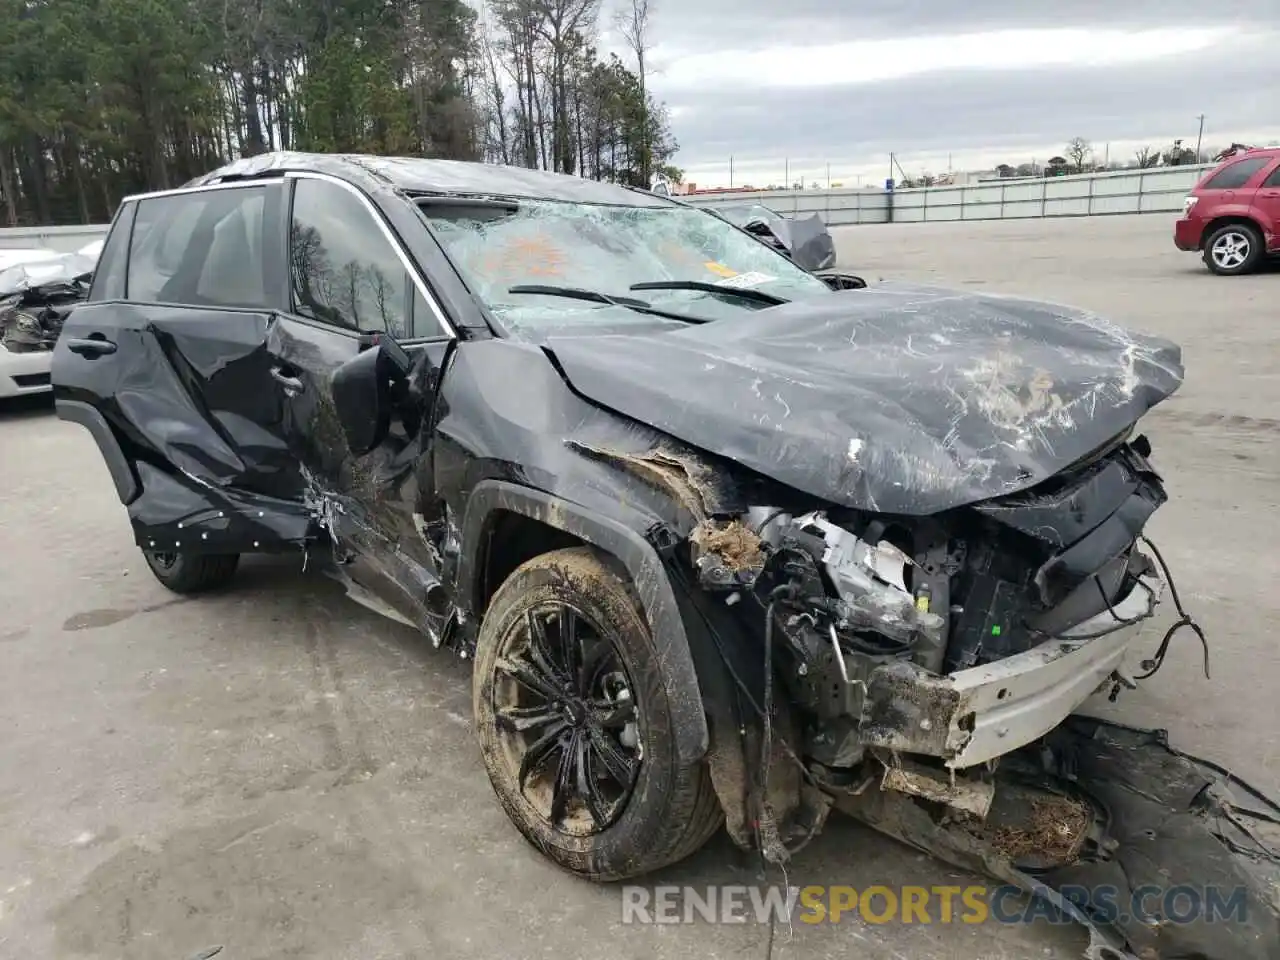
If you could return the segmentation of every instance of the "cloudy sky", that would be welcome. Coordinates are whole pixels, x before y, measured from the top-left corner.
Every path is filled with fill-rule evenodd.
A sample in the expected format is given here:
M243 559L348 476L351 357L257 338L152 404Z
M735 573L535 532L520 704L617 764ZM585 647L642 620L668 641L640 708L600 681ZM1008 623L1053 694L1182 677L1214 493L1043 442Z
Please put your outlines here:
M1166 146L1177 136L1194 146L1200 114L1205 114L1205 145L1280 139L1280 0L939 0L654 0L652 88L670 107L680 148L675 162L699 185L726 185L733 156L735 184L781 182L788 165L792 178L832 180L880 184L888 172L888 155L893 150L908 174L946 172L948 159L957 171L1039 160L1062 153L1067 139L1082 135L1113 159L1129 160L1139 145Z

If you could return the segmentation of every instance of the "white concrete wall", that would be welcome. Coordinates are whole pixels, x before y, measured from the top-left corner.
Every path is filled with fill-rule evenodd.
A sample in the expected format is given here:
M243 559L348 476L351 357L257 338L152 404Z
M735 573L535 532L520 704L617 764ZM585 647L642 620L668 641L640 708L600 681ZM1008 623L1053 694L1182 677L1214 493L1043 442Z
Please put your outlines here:
M1211 165L1155 168L1035 179L898 190L892 195L892 222L999 219L1097 215L1181 211L1184 198ZM828 224L883 223L889 220L889 196L880 190L832 190L772 191L688 196L682 199L697 205L713 207L758 202L786 214L820 213Z
M74 252L89 242L105 235L108 229L109 224L93 224L95 225L67 226L25 227L0 229L0 249L25 248L45 248L60 252Z
M1184 197L1211 165L1111 172L1051 178L899 190L892 195L892 222L1003 219L1181 211ZM786 190L688 196L681 199L696 205L712 207L759 202L789 216L819 213L828 225L889 222L890 196L881 190L843 188L828 190ZM0 228L0 248L44 247L59 251L73 251L106 233L107 224L77 226Z

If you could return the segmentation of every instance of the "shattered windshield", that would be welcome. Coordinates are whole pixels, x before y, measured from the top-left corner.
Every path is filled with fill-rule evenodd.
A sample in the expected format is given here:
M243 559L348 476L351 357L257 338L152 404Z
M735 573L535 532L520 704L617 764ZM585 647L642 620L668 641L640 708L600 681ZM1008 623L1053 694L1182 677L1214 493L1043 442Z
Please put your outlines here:
M787 300L831 294L826 284L723 220L699 210L676 205L655 207L610 206L556 201L477 201L472 205L450 198L449 203L420 200L420 208L472 292L517 336L536 335L549 329L611 327L617 324L667 322L622 306L547 293L511 292L513 287L567 288L601 294L619 301L641 301L659 310L696 321L729 318L770 306L764 301L694 289L667 290L635 289L634 285L676 280L763 292Z

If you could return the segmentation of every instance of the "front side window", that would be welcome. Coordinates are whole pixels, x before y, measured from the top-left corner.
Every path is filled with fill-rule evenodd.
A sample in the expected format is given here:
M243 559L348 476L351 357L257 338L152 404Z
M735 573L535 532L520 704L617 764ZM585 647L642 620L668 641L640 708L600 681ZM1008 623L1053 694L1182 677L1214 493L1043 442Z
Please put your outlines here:
M89 295L89 300L106 300L124 298L126 289L127 254L138 203L128 203L121 207L98 257Z
M1208 180L1203 187L1207 189L1238 189L1242 187L1260 170L1271 161L1267 157L1254 157L1239 161L1225 168Z
M1271 172L1262 185L1265 188L1271 188L1280 187L1280 166L1277 166L1276 169Z
M262 186L169 195L138 201L130 248L126 297L135 301L217 307L266 308L267 298L264 277L263 224L266 193Z
M540 337L553 328L602 329L615 323L654 323L653 317L616 306L519 290L530 285L589 290L617 300L639 300L652 307L701 320L740 317L745 310L761 309L760 302L701 290L632 290L634 283L688 281L759 290L788 300L831 293L825 283L725 221L705 211L680 205L618 206L535 200L478 203L473 207L422 200L420 204L427 221L473 294L516 336Z
M290 234L290 269L293 309L300 316L360 332L386 332L397 338L409 337L409 295L413 285L401 259L376 222L373 213L347 188L323 180L297 179L294 193Z

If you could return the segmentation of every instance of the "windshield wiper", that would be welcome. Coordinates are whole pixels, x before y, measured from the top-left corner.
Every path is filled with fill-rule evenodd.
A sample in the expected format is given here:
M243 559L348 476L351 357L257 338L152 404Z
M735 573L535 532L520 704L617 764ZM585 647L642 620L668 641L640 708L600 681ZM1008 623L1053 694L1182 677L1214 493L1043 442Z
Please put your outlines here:
M635 311L693 324L699 324L709 322L707 318L672 312L653 307L647 302L641 299L626 297L617 297L597 291L581 288L549 285L525 284L510 287L507 292L513 294L535 294L564 297L614 306L626 307Z
M677 281L653 281L634 284L629 287L630 290L693 290L733 296L772 306L781 305L790 301L771 293L751 288L733 287L705 281L679 280Z

